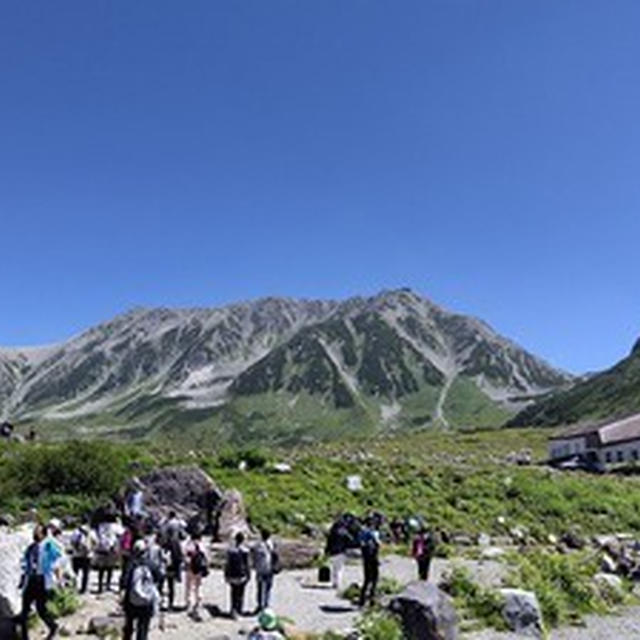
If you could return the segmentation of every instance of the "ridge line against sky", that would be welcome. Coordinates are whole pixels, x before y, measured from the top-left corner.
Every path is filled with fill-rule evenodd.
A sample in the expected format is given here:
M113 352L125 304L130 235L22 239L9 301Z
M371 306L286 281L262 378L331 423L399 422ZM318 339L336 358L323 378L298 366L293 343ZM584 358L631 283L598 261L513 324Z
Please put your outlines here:
M222 1L192 0L186 6L167 0L144 3L68 0L63 3L5 1L0 26L0 74L4 81L0 110L0 236L2 240L0 345L32 345L57 342L135 306L216 306L229 301L281 294L293 297L342 298L407 285L443 306L486 321L500 333L556 366L577 373L607 368L626 355L640 334L636 252L640 228L640 86L637 65L640 55L640 4L634 0L522 0L402 0Z

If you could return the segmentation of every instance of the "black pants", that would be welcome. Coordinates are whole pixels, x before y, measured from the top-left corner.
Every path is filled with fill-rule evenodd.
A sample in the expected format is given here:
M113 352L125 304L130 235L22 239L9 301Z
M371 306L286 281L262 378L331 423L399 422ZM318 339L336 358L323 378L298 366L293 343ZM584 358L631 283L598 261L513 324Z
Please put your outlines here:
M72 561L72 568L76 577L81 576L81 580L80 584L79 593L83 594L87 592L90 567L90 559L87 557L74 557Z
M379 562L377 557L372 559L364 559L363 565L364 573L364 581L360 596L360 606L364 606L368 598L372 605L374 601L379 575Z
M22 600L22 609L20 617L20 622L22 630L22 640L28 640L28 620L32 604L35 602L37 612L39 616L51 632L57 627L55 620L46 607L47 599L47 593L45 589L44 576L29 576L28 581L24 590Z
M431 560L431 556L424 556L417 558L418 570L420 580L428 580L430 568Z
M243 608L244 598L246 583L239 584L230 584L231 592L231 613L241 615L243 612Z
M123 640L132 640L133 636L134 626L136 627L136 640L147 640L149 633L150 622L152 617L153 611L152 607L135 607L128 604L125 608L125 623L123 636Z
M98 593L102 593L104 588L110 592L113 572L113 567L108 567L106 568L98 568Z

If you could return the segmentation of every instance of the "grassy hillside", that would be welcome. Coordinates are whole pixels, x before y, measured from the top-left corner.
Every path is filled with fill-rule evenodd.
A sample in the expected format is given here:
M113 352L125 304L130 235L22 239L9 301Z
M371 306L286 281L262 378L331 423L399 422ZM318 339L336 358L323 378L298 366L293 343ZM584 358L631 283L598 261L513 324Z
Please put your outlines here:
M265 450L261 452L226 448L200 447L191 453L180 453L161 446L104 444L95 442L4 446L0 460L0 510L23 514L35 503L46 513L79 512L103 499L119 485L134 461L136 470L178 463L198 463L223 487L237 487L244 493L252 520L282 533L299 533L310 526L323 526L340 510L348 509L360 513L376 508L390 517L420 514L436 526L450 532L501 534L515 526L526 527L533 537L543 541L549 533L561 534L570 529L580 529L587 534L640 529L640 480L633 477L609 477L551 471L543 467L518 467L506 464L506 455L527 446L539 460L545 456L546 434L536 430L511 430L453 434L437 431L373 439L366 444L350 442L302 447L295 450ZM346 476L359 473L363 479L363 491L354 495L346 489ZM291 474L276 474L269 463L286 460L292 464ZM237 466L240 459L251 459L253 468L240 472Z
M529 406L509 422L509 426L553 426L587 420L629 415L640 411L640 341L629 356L610 369L577 384L569 390L556 393Z

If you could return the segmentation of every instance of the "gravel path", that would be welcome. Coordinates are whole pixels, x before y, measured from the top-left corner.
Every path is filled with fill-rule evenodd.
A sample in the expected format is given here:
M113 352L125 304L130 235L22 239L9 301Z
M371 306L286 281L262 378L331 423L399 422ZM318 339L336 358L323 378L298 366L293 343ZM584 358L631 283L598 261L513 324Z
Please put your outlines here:
M351 630L360 612L338 596L332 589L315 584L316 570L286 571L276 578L272 599L273 605L278 614L292 621L296 627L307 632L321 633L328 630L345 631ZM165 614L165 631L160 631L157 627L159 620L154 620L151 640L197 640L211 638L217 635L227 635L233 638L243 635L255 625L255 617L247 617L237 621L230 620L222 612L229 608L228 589L223 580L222 572L214 570L204 583L202 621L196 622L187 616L185 612ZM100 596L92 595L83 598L83 607L78 613L64 620L65 627L78 639L96 638L77 631L85 628L92 617L117 614L118 608L116 596L111 593ZM381 576L392 577L404 585L416 578L415 564L410 558L391 556L382 559ZM497 584L505 569L497 562L488 562L459 561L470 568L478 581L484 584ZM345 572L344 586L361 581L361 569L359 561L348 563ZM452 565L449 561L436 559L434 563L432 579L438 580L442 573ZM255 585L252 581L247 587L246 608L251 609L255 603ZM178 605L182 602L183 592L179 589L177 597Z
M321 633L328 630L346 632L352 628L359 615L358 610L336 595L333 589L315 584L316 572L312 570L287 571L276 577L273 594L273 605L278 614L292 621L298 629L308 632ZM150 640L213 640L216 636L243 637L256 623L255 617L248 616L238 621L229 620L223 612L228 610L228 589L220 571L213 571L204 583L202 621L196 622L184 612L164 614L164 632L158 629L158 619L154 620ZM587 616L584 627L569 627L551 631L550 640L640 640L640 607L625 608L618 616ZM118 614L118 605L115 594L109 593L101 596L91 595L84 597L81 610L62 622L77 640L95 640L95 636L89 636L78 631L84 630L92 617ZM440 576L454 564L466 566L472 573L476 581L486 586L498 586L506 568L496 561L481 562L458 559L454 561L435 559L432 571L432 580L438 581ZM392 577L404 585L415 579L415 565L411 559L397 556L384 557L381 568L381 576ZM461 634L461 640L522 640L521 636L489 630ZM345 572L344 586L361 580L361 569L358 561L348 563ZM252 581L247 588L246 606L249 610L255 603L255 585ZM177 596L178 605L182 602L183 593L179 588Z

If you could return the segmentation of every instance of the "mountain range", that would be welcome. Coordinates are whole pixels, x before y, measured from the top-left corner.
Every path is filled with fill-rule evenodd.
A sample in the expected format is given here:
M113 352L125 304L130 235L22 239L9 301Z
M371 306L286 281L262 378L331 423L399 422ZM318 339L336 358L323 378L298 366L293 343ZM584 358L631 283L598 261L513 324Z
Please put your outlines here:
M475 318L450 312L406 288L342 301L320 301L268 298L211 309L135 309L57 345L29 348L0 348L0 418L35 425L53 435L185 438L198 442L266 440L287 443L352 434L435 426L475 427L502 424L538 396L572 385L572 377L531 354Z

